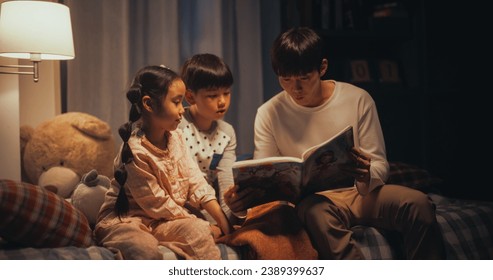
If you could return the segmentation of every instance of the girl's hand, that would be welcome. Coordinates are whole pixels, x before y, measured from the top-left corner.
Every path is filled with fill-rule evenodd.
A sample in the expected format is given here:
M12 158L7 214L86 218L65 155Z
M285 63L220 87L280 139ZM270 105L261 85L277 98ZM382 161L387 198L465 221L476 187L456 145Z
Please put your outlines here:
M212 224L210 225L212 234L215 240L216 239L217 239L223 235L223 233L220 228L216 225L212 225Z
M213 235L216 239L224 234L230 234L233 230L233 228L229 222L229 221L216 200L211 200L203 204L203 208L210 214L217 223L217 227L216 225L211 225L211 230L213 234Z

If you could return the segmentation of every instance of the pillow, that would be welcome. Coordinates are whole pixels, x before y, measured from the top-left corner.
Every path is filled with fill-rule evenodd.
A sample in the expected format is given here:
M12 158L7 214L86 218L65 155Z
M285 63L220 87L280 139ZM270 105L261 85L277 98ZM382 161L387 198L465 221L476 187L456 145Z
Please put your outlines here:
M427 193L442 183L442 179L432 175L426 170L421 168L414 165L409 164L400 162L389 162L390 168L389 177L386 184L396 184L405 186L420 190Z
M17 182L10 180L0 180L0 237L9 242L13 242L22 246L35 247L58 247L69 246L86 247L93 245L92 232L86 217L78 210L69 203L59 196L41 187L21 182Z

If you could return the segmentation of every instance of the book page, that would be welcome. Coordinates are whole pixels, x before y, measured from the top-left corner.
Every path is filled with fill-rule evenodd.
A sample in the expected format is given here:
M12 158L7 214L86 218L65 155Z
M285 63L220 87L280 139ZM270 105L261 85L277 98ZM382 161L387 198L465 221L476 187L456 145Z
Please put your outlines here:
M326 145L330 144L329 143L334 141L334 139L342 137L349 138L351 138L347 140L352 142L351 147L354 146L353 131L353 130L352 126L347 126L338 133L329 139L325 141L318 145L316 145L308 149L304 152L303 153L301 157L302 161L307 161L308 158L320 147ZM344 136L341 135L346 135Z
M303 154L307 157L304 164L303 193L311 193L338 188L349 187L354 185L354 178L346 175L340 171L339 166L345 164L354 164L349 152L354 145L353 131L350 125L333 137L315 148L312 148Z
M266 158L256 159L243 160L234 162L232 167L235 168L250 166L267 165L275 163L288 162L296 162L300 163L303 161L299 158L293 157L284 157L281 156L277 157L270 157Z
M249 164L241 166L238 164L233 165L233 175L235 184L239 186L240 191L247 188L259 189L265 194L256 198L258 198L251 206L259 205L267 202L280 200L293 202L297 200L300 193L302 166L299 160L295 162L291 161L268 161L261 164Z

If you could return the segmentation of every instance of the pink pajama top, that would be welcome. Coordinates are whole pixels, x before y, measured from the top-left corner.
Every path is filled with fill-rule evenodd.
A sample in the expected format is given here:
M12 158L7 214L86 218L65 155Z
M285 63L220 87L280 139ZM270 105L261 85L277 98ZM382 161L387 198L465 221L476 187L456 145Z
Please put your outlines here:
M195 160L191 157L182 137L182 131L178 129L169 133L167 150L161 150L148 141L143 132L138 128L133 131L128 142L134 156L133 162L126 165L127 179L124 188L129 201L129 208L128 217L140 217L145 225L157 220L166 221L194 216L184 206L186 202L201 210L203 204L216 198L214 189L207 183ZM113 179L110 189L106 192L105 201L100 210L98 221L104 220L105 225L121 222L114 210L114 206L120 188L117 182ZM115 159L115 168L121 165L120 151Z

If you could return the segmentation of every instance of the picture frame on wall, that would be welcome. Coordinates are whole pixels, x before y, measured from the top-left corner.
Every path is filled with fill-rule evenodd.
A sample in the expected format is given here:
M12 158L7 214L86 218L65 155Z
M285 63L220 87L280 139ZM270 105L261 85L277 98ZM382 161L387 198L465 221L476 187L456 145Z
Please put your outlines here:
M365 59L354 59L349 61L350 79L351 83L368 83L373 81L371 77L372 75L371 76L369 61Z
M379 81L380 83L391 84L401 84L402 82L401 75L400 77L399 65L397 61L388 59L380 59L382 60L378 60L378 69Z

